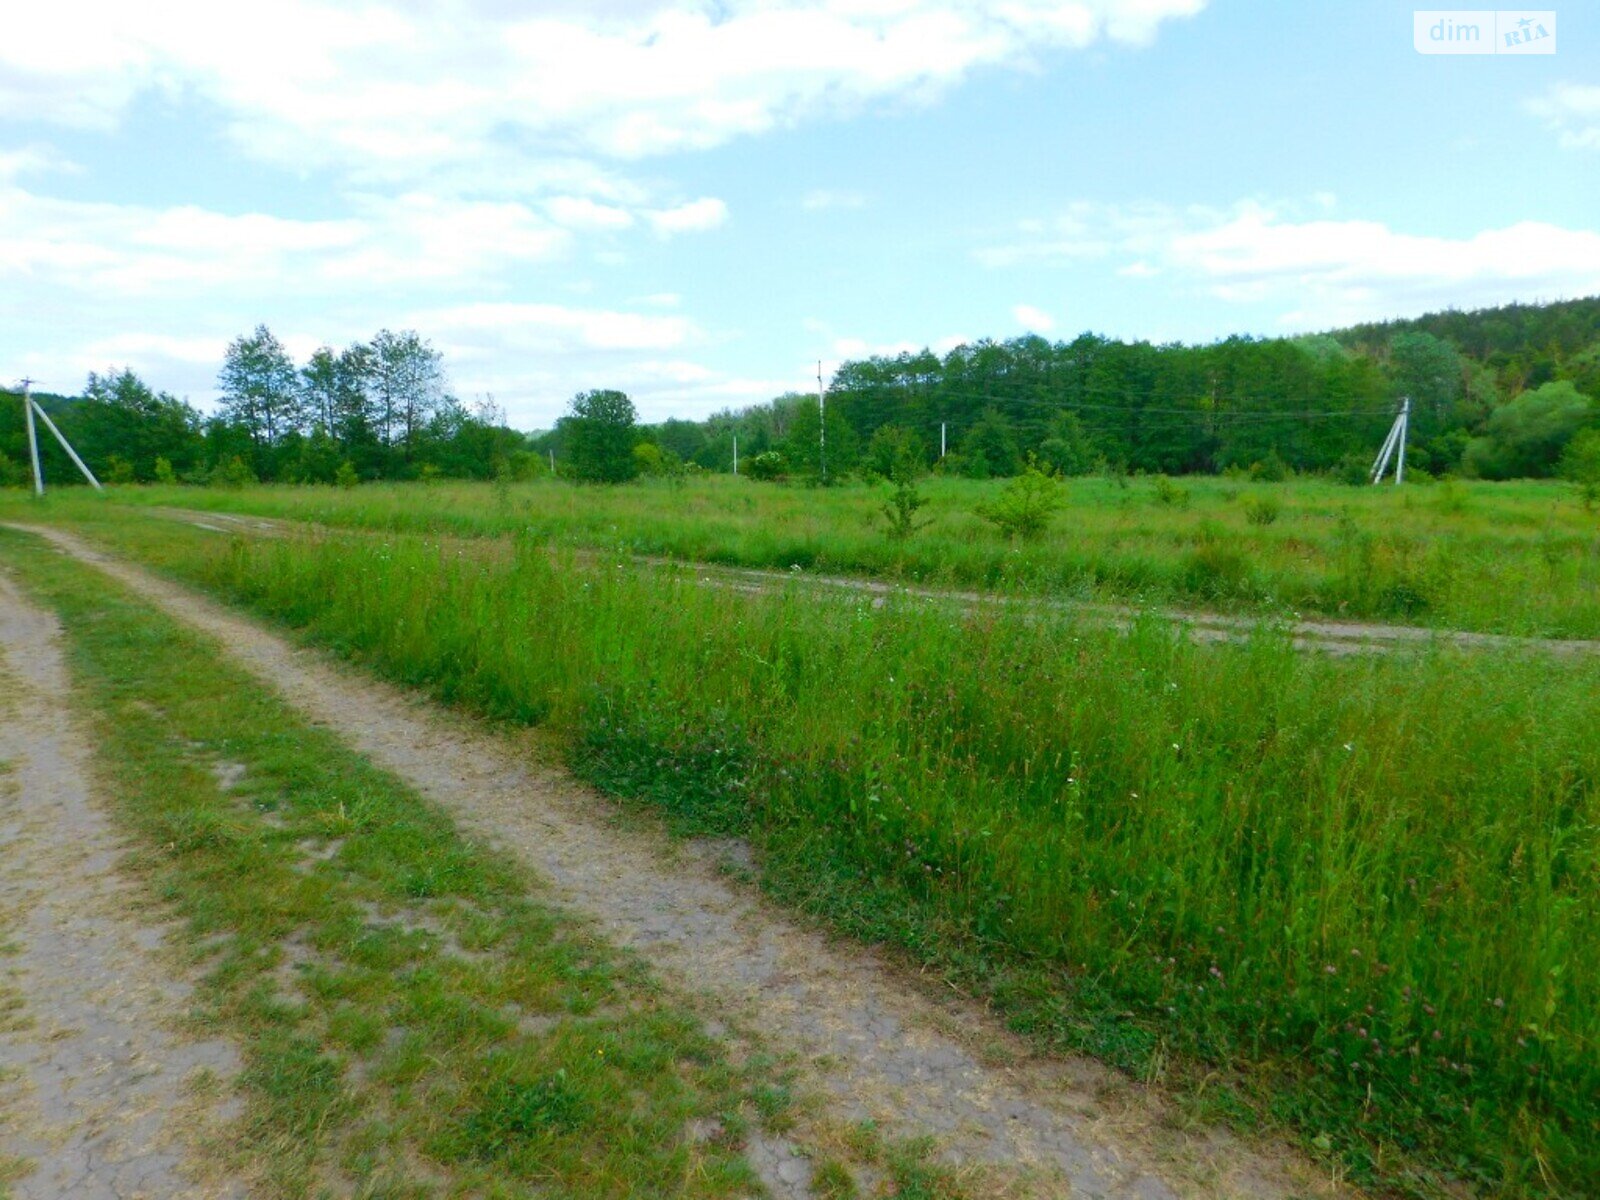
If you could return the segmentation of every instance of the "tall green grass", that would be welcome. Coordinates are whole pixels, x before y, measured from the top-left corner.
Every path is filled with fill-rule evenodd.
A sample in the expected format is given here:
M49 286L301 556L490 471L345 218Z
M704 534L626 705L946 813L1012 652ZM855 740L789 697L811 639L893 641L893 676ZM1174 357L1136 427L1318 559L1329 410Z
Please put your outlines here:
M288 517L347 527L474 536L530 534L571 545L746 566L850 572L929 582L1260 613L1307 613L1519 634L1600 638L1600 526L1570 486L1535 482L1358 488L1313 481L1263 485L1202 478L1164 487L1161 480L1076 479L1063 483L1067 504L1041 541L1012 545L976 512L1003 484L949 479L925 480L927 528L901 543L883 529L884 488L859 484L829 489L774 486L715 476L685 483L596 490L552 481L502 487L488 484L378 485L350 489L274 487L228 491L146 488L118 490L119 499Z
M921 603L822 601L805 592L741 596L628 564L563 561L529 538L493 562L407 537L221 543L194 533L124 521L114 535L129 549L296 626L399 679L499 717L542 723L563 735L579 770L612 789L656 801L685 829L745 834L766 848L783 887L853 927L895 939L990 991L1017 1022L1059 1045L1086 1047L1138 1070L1162 1059L1222 1067L1236 1094L1342 1155L1361 1177L1427 1188L1433 1175L1455 1175L1519 1194L1590 1195L1600 1174L1600 943L1600 665L1485 652L1335 660L1299 653L1269 628L1244 646L1199 646L1152 620L1124 634L994 608L965 613Z

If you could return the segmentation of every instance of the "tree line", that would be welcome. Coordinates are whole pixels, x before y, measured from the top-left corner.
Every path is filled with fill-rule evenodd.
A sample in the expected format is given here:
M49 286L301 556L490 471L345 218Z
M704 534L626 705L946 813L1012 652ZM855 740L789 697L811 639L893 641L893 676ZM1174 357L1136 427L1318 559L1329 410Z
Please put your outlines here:
M1207 345L1128 343L1090 334L1055 343L1036 336L959 346L941 357L929 350L846 362L834 373L825 399L797 393L701 422L669 421L637 433L668 457L709 470L731 470L735 438L745 470L758 476L818 477L825 466L837 476L859 469L885 475L905 455L926 467L979 478L1017 475L1030 461L1069 475L1096 470L1180 474L1244 470L1268 477L1292 470L1363 478L1403 398L1411 399L1409 470L1494 479L1551 476L1580 435L1600 424L1600 298L1549 305L1516 305L1473 313L1451 313L1298 338L1230 338ZM540 444L561 445L560 426Z
M375 479L527 477L554 463L570 478L615 482L646 474L732 470L736 446L742 472L758 478L842 478L853 472L890 476L899 464L980 478L1018 475L1030 463L1067 475L1096 471L1180 474L1242 470L1270 478L1293 470L1362 478L1403 397L1412 403L1408 470L1493 479L1550 476L1578 458L1600 459L1600 298L1441 314L1295 338L1233 337L1206 345L1128 343L1089 333L1055 342L1033 336L845 362L834 374L825 400L800 392L708 418L641 425L630 398L610 388L581 392L552 430L526 436L507 427L504 415L489 399L469 408L450 394L440 354L415 331L384 331L340 351L324 345L299 365L264 325L230 343L219 378L220 408L209 416L125 371L90 376L82 397L42 400L89 463L112 480L347 482ZM0 407L0 482L25 483L27 468L20 405Z
M351 483L363 480L532 474L539 468L524 435L506 426L504 413L489 398L468 407L450 393L440 353L415 331L384 331L340 351L321 346L300 366L266 326L229 343L219 377L219 408L211 416L164 391L156 390L129 369L90 374L81 397L42 395L38 399L92 469L109 482L180 482L237 484L252 481ZM28 481L26 432L20 403L0 404L0 483L22 485ZM58 481L76 480L77 474L50 438L41 435L40 447L47 473Z

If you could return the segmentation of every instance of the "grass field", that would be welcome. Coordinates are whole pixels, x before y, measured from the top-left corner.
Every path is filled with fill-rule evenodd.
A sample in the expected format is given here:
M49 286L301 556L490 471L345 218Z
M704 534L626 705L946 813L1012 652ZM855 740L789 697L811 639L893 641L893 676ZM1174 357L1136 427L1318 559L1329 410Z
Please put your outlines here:
M743 834L763 848L769 888L860 936L895 944L991 999L1020 1027L1051 1046L1086 1049L1141 1075L1165 1077L1209 1114L1289 1126L1362 1179L1426 1193L1458 1177L1515 1195L1583 1195L1600 1172L1600 946L1599 662L1436 649L1344 661L1299 653L1268 627L1241 646L1197 646L1154 617L1124 634L1045 616L913 602L820 601L798 588L754 597L698 587L692 571L639 570L625 559L553 561L538 535L517 536L506 555L469 556L420 536L239 540L70 502L88 532L135 556L279 619L397 679L498 717L546 726L586 778L659 807L683 830ZM441 524L472 528L468 490L422 489L319 498L375 522L385 507L418 525L441 496ZM275 498L309 505L318 493L274 492L184 498L264 508ZM1553 492L1506 493L1530 511L1563 503Z
M567 545L749 566L846 572L953 585L1041 591L1070 596L1265 614L1306 613L1338 618L1396 620L1439 627L1562 637L1600 638L1600 516L1585 509L1575 489L1558 483L1456 483L1372 489L1309 481L1258 485L1206 478L1174 481L1079 479L1062 483L1065 506L1039 542L1011 544L975 512L1004 485L935 478L924 482L926 527L901 544L884 535L885 485L808 489L709 476L678 486L656 483L617 489L578 488L564 483L375 485L350 490L278 486L227 491L173 488L121 489L117 499L304 519L336 526L470 536L529 535Z

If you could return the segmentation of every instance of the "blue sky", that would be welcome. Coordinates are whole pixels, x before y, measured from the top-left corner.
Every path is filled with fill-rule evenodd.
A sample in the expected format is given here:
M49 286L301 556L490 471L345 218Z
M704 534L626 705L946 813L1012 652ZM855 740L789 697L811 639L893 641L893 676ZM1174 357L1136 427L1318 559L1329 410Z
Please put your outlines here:
M1425 57L1413 49L1411 5L1250 0L718 0L458 1L86 4L63 0L6 20L0 62L0 377L31 375L51 390L76 391L87 371L129 365L155 384L207 406L227 340L265 321L299 357L392 328L414 327L441 349L455 392L468 401L491 395L520 427L548 426L577 389L615 385L631 392L645 419L700 415L814 384L815 362L1033 331L1067 339L1084 330L1156 340L1297 332L1436 309L1600 293L1600 12L1591 4L1556 9L1555 54Z

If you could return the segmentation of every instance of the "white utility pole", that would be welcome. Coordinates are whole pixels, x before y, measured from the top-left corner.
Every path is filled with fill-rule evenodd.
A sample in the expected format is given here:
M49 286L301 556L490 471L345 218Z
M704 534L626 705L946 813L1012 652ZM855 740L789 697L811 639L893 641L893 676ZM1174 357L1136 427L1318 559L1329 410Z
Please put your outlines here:
M44 489L37 440L33 401L31 395L31 379L25 378L22 382L27 437L29 446L35 494L42 497Z
M97 491L103 491L102 487L91 471L78 455L44 409L35 402L34 409L74 464Z
M45 410L31 397L31 379L26 378L21 381L35 494L42 496L44 488L35 421L35 416L42 420L73 463L96 490L103 490L96 477L78 455Z
M825 392L822 373L822 364L819 359L817 376L819 389L819 434L820 474L821 482L825 484L827 479L826 460L825 413Z
M738 476L738 449L737 436L735 433L732 440L733 442L733 475Z
M553 448L548 449L550 468L552 476L555 476L556 468Z
M940 459L942 460L946 455L946 423L941 421L941 440Z
M1396 485L1402 484L1404 474L1406 445L1408 433L1410 402L1409 396L1404 398L1400 420L1400 433L1395 478Z
M1371 482L1375 485L1381 482L1388 469L1391 459L1395 459L1396 467L1394 481L1396 485L1403 482L1405 447L1408 433L1410 398L1405 396L1402 401L1401 410L1390 430L1374 462Z

